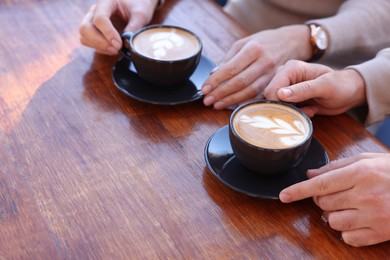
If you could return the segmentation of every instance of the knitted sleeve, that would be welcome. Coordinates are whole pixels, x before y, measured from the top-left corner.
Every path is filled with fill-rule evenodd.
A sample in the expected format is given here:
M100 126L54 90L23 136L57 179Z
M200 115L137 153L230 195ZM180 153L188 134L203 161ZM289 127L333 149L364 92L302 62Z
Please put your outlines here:
M344 2L340 7L336 15L329 17L308 21L320 24L326 29L330 37L330 45L327 51L326 56L343 53L350 53L353 55L359 53L370 58L374 57L377 52L382 49L390 46L390 1L386 0L377 0L373 1L361 0L350 0Z
M346 67L354 69L360 73L363 78L365 82L366 90L366 96L368 107L368 115L366 120L366 124L370 124L375 123L384 119L385 117L390 115L390 48L386 48L378 53L375 58L358 65Z

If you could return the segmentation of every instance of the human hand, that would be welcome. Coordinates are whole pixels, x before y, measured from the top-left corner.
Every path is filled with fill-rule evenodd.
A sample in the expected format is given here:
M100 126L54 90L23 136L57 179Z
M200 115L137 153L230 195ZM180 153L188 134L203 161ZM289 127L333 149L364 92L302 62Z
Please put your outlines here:
M283 64L290 59L300 59L305 60L309 58L311 54L311 48L309 44L309 28L305 25L296 25L292 26L288 26L273 30L262 31L240 40L235 43L226 55L219 67L209 78L204 84L201 91L205 96L203 103L207 106L213 105L215 109L223 109L249 100L255 97L260 93L273 77L278 66Z
M345 159L334 161L327 165L319 169L308 171L309 180L293 185L281 191L280 195L280 200L285 203L288 203L306 198L313 197L314 201L320 208L328 213L328 223L332 229L342 232L343 241L348 244L357 247L375 244L390 240L390 154L370 153L365 153Z
M264 96L268 99L281 100L286 102L297 103L306 114L311 117L316 114L333 115L340 114L352 108L366 103L365 88L365 84L362 78L358 72L352 69L347 69L339 71L335 71L328 67L323 65L306 63L301 61L290 61L279 68L276 74L264 91Z
M157 4L157 0L144 0L140 1L132 0L97 0L97 4L93 5L83 19L79 29L80 35L80 42L84 45L94 48L97 52L109 55L116 55L122 46L122 40L120 34L112 21L113 17L118 16L126 22L127 24L124 30L127 31L134 31L149 23L152 19L155 8Z

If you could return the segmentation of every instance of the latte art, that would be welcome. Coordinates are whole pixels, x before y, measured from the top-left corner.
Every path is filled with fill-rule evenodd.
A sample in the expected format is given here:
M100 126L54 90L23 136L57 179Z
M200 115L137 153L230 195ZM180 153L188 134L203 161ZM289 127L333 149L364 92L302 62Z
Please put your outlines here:
M301 121L295 120L291 124L287 122L282 119L276 118L268 118L260 116L256 116L252 117L252 118L246 115L240 116L240 122L247 123L251 126L256 128L267 129L271 132L276 134L275 137L279 139L281 143L282 143L286 146L291 146L295 144L299 143L304 140L306 136L304 127Z
M293 109L275 104L257 104L251 106L245 107L236 114L233 121L234 129L241 138L256 146L273 149L280 149L292 147L301 143L307 139L309 130L309 125L303 116Z
M144 31L137 35L133 40L133 44L136 51L143 55L153 59L160 60L175 60L184 59L192 56L196 54L199 50L200 44L196 37L188 32L179 29L173 28L152 28Z
M179 35L174 32L176 31L171 31L173 32L158 32L152 35L151 36L149 40L153 51L153 54L154 58L159 59L163 58L163 57L167 56L168 52L174 48L180 48L183 46L184 42L183 38Z

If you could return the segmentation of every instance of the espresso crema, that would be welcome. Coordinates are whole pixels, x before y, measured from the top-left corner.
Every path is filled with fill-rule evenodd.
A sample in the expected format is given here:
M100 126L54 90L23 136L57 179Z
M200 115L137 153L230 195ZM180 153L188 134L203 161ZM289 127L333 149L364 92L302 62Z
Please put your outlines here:
M133 42L134 49L139 53L147 57L158 60L164 60L168 61L185 59L194 55L200 50L201 44L197 38L189 32L175 28L151 28L143 31L134 37Z
M306 140L310 132L310 126L305 117L293 109L286 106L269 103L263 103L246 106L237 112L233 119L233 126L237 134L248 143L259 147L271 149L283 149L295 146Z

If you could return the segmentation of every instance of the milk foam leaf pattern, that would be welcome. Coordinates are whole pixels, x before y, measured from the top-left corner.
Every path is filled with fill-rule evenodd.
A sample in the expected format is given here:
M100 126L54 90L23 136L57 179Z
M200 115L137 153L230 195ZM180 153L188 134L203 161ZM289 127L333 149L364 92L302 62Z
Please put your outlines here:
M292 125L281 119L270 119L265 117L259 116L255 116L251 117L246 115L242 115L240 118L242 122L247 123L248 123L252 126L257 128L261 128L272 129L271 131L276 133L285 134L289 134L304 135L303 127L301 123L298 121L294 121L295 129Z
M264 117L258 116L250 117L246 115L242 115L240 118L241 121L245 123L249 123L252 126L258 128L277 128L279 127L276 123L269 119Z
M303 136L300 136L296 135L294 136L290 136L280 137L280 141L285 144L288 145L293 145L297 143L303 139Z

